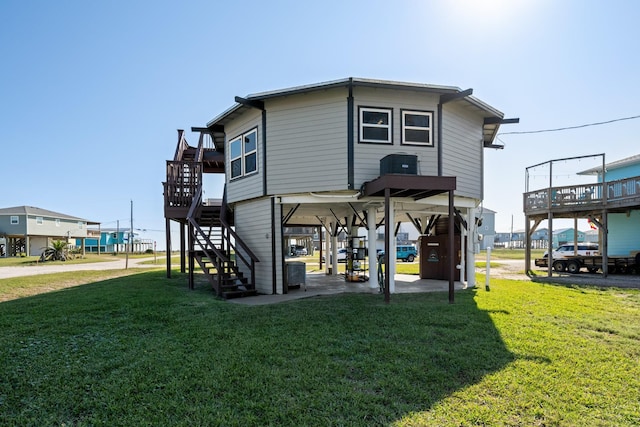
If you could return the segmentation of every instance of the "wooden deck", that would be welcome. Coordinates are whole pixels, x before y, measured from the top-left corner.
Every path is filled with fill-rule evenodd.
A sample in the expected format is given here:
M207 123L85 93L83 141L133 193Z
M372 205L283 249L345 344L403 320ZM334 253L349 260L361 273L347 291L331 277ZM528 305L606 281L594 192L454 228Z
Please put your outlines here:
M599 183L547 188L529 192L524 194L524 214L531 219L544 219L552 212L554 218L566 218L585 217L590 214L599 215L605 210L610 213L621 212L640 208L640 177L633 177L620 180Z

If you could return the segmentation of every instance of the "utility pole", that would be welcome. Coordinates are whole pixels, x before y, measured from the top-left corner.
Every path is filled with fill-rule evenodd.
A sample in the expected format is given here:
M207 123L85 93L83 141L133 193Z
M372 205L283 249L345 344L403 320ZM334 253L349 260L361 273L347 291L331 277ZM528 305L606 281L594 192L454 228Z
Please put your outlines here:
M131 199L130 204L131 208L129 209L131 210L130 215L130 222L131 226L130 235L130 243L131 253L133 254L134 247L133 242L134 231L133 226L133 202Z

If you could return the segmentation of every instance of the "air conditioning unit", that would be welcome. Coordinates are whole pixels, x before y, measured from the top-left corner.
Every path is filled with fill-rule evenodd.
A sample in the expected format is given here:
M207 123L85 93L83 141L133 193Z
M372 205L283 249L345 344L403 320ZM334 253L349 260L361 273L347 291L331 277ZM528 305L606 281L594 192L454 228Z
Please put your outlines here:
M417 175L417 155L399 154L392 154L386 156L380 160L380 176L387 174L400 174Z

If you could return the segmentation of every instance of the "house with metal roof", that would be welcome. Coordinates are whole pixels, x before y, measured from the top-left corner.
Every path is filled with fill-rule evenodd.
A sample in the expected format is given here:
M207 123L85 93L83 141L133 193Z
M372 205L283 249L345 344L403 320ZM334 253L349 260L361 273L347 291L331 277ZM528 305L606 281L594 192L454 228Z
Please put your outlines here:
M201 135L197 145L189 145L180 130L174 159L167 161L167 177L164 187L167 250L171 249L170 221L180 223L181 269L199 263L219 296L228 297L256 293L275 294L288 293L284 227L317 227L322 237L327 260L332 260L325 273L337 275L337 236L343 231L349 236L346 281L376 277L378 261L368 246L378 238L377 228L384 227L385 253L395 253L397 224L409 221L421 235L421 278L448 281L452 300L454 280L474 284L474 258L478 248L478 208L483 198L484 149L503 148L494 141L501 123L515 123L519 119L505 119L503 113L472 95L473 90L448 86L354 78L337 80L238 97L230 108L213 117L205 126L191 129ZM225 174L225 188L221 202L213 204L202 199L202 177L206 173ZM394 292L395 259L384 259L385 296ZM167 275L171 274L170 258L167 260ZM372 288L378 288L377 280L370 280ZM368 273L359 270L365 263Z
M0 245L4 245L1 252L6 256L18 256L22 255L33 256L39 256L45 248L49 247L52 241L59 240L65 240L72 244L72 239L78 239L82 242L91 235L86 226L99 224L98 223L73 216L31 206L19 206L0 209Z

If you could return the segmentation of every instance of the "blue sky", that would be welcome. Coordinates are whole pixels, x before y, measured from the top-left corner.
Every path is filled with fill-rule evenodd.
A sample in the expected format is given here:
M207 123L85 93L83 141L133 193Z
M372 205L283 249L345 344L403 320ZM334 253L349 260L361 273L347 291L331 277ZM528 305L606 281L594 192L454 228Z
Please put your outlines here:
M538 130L578 125L640 115L640 58L638 54L640 3L635 1L469 0L328 1L316 2L292 1L43 1L3 0L0 4L0 57L3 63L0 72L1 207L30 205L101 222L103 227L128 226L131 200L134 207L134 227L148 230L141 234L164 248L162 182L165 177L165 161L174 155L178 129L200 126L233 104L235 96L354 76L474 88L474 95L511 117L520 117L520 124L503 126L501 132ZM552 159L605 153L607 162L638 154L636 134L640 131L640 119L560 132L499 136L505 150L485 150L485 207L497 211L497 229L503 231L525 228L522 207L526 167ZM571 174L587 168L590 164L567 165ZM210 185L206 197L219 197L217 185Z

